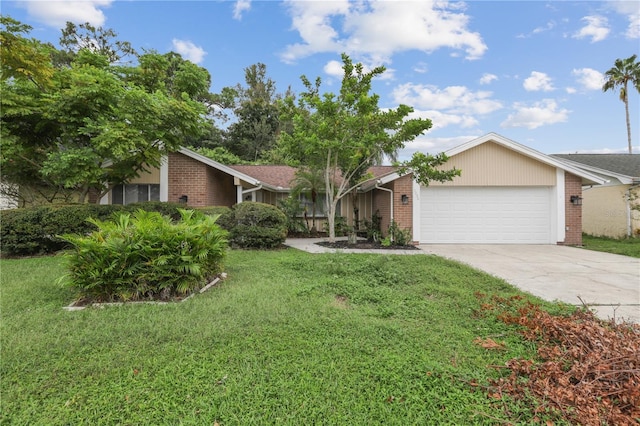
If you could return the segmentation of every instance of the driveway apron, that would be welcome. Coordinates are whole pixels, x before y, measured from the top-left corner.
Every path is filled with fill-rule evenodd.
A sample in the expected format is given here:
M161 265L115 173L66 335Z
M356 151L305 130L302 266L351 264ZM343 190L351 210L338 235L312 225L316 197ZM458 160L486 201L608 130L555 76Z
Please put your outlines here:
M588 304L601 319L624 319L640 324L640 259L572 247L548 245L450 245L430 244L419 246L425 253L437 255L459 261L503 279L522 290L549 301L555 300L575 305Z

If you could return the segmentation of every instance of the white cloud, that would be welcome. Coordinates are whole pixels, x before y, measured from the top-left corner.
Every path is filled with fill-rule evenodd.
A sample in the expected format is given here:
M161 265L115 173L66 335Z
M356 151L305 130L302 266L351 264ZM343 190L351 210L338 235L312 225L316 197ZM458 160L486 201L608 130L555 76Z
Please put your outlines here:
M413 67L413 71L417 73L423 74L428 72L429 68L428 69L428 64L424 62L419 62Z
M625 34L627 38L633 39L640 38L640 7L636 1L610 1L609 3L617 13L627 16L629 23L627 30Z
M88 22L95 26L103 26L106 20L106 17L101 9L109 7L114 0L98 0L76 1L57 0L53 1L26 1L22 3L26 8L28 14L38 21L55 28L64 28L67 21L79 24Z
M242 14L246 11L250 10L251 8L251 0L237 0L234 5L233 14L233 18L237 20L241 20L242 18Z
M572 73L576 78L577 82L586 90L601 90L604 83L604 78L603 74L596 70L589 68L584 68L580 69L573 69Z
M343 63L339 61L335 60L330 60L323 68L323 70L328 76L340 79L344 76ZM384 73L375 77L378 80L384 81L385 80L393 80L395 77L395 69L386 67ZM371 71L372 67L364 63L363 64L363 72L367 73Z
M523 87L528 91L553 91L554 89L551 81L552 79L545 73L533 71L529 77L525 79L523 83Z
M513 104L514 113L509 115L506 120L501 123L501 127L525 127L529 129L534 129L546 125L558 123L567 121L570 111L566 109L561 109L553 99L545 99L539 102L535 102L532 106L528 106L523 103L517 102Z
M493 93L489 91L483 91L473 92L464 86L450 86L440 90L437 86L407 83L399 86L393 90L392 95L394 102L410 105L420 109L446 111L450 113L465 114L478 114L482 115L487 114L502 108L502 104L498 101L491 99Z
M574 38L580 39L590 37L592 43L605 40L610 32L608 25L608 20L604 17L595 15L593 16L588 16L581 18L582 21L586 22L586 25L573 35Z
M200 47L195 45L193 42L186 40L173 39L172 41L173 47L178 54L182 55L186 59L198 65L204 58L207 53Z
M480 78L479 83L482 85L490 84L492 82L498 80L498 78L496 75L488 73L486 73Z
M333 61L330 61L325 65L323 69L325 73L332 77L341 78L343 77L344 73L344 71L342 67L344 65L340 62L335 60L331 60Z
M411 119L415 118L430 119L432 122L432 126L431 130L436 130L444 128L448 126L453 125L463 128L471 128L478 125L479 121L473 116L466 114L455 114L434 110L415 110L407 117Z
M420 136L413 141L407 143L404 148L398 152L398 160L402 161L410 159L414 152L419 152L435 154L446 151L476 138L480 136L480 134L476 135L464 135L452 137L431 137L427 135Z
M396 87L392 93L393 103L404 104L414 106L414 111L409 118L428 118L432 120L434 131L450 126L469 129L479 125L479 116L484 116L504 107L499 101L492 99L492 92L486 91L474 92L463 86L452 86L441 89L435 86L408 83Z
M294 62L299 58L322 52L345 52L361 60L378 64L390 63L392 55L398 52L413 50L431 52L441 48L448 48L454 51L464 51L467 59L478 59L488 50L479 33L468 30L469 18L458 3L438 2L408 2L368 1L350 2L346 0L308 2L289 0L287 4L292 20L292 26L300 35L302 42L287 46L281 57L284 62Z
M553 21L549 21L545 26L537 27L532 30L531 33L527 34L520 34L515 37L520 38L529 38L533 35L542 33L548 31L549 31L556 27L556 23Z

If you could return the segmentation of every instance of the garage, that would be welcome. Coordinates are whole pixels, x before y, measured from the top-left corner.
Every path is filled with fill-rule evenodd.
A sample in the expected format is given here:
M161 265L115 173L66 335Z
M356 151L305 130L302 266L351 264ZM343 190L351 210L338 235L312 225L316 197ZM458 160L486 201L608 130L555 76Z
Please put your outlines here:
M514 244L556 244L556 237L554 231L556 224L551 221L557 216L553 187L547 186L494 186L484 187L462 186L442 186L440 187L422 187L420 195L420 243Z

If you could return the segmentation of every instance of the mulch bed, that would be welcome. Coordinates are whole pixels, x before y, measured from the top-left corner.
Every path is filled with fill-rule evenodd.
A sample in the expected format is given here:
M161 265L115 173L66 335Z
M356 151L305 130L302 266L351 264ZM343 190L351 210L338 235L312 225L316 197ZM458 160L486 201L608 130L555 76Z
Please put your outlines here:
M411 245L405 245L401 246L397 245L383 246L380 242L376 242L364 240L360 240L356 243L350 243L346 240L341 240L333 242L319 242L315 244L334 249L370 249L393 250L419 250L419 248L415 246Z

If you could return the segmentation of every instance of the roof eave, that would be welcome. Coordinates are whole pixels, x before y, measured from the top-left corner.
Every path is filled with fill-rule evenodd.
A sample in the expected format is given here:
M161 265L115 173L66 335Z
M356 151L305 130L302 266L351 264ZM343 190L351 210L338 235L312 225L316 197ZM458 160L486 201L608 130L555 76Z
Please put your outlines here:
M240 172L232 168L195 152L187 148L181 147L178 152L204 164L219 170L223 172L246 182L253 185L257 186L261 184L266 187L271 185L266 184L255 178Z
M465 151L487 142L493 142L526 156L541 162L555 168L558 168L580 177L583 179L583 183L594 184L603 184L608 181L586 171L580 168L570 165L563 161L518 143L496 133L492 132L485 135L453 148L444 153L449 157L451 157Z

